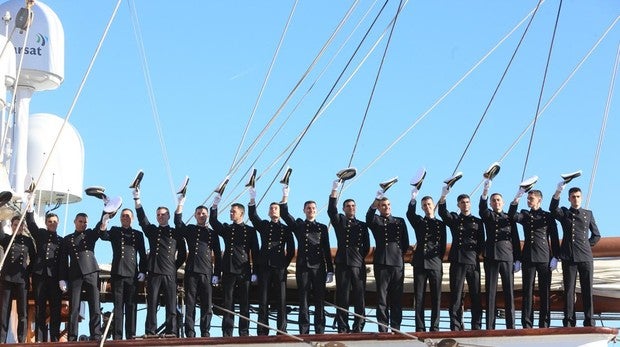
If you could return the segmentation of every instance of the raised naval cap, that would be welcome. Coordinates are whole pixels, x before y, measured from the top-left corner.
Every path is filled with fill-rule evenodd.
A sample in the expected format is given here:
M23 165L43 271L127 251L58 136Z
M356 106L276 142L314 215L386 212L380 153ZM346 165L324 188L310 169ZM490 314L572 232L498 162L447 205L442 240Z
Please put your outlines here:
M95 197L101 199L105 199L107 198L105 192L104 194L105 188L99 186L90 186L92 187L87 187L85 190L85 194L89 196Z
M110 214L110 218L114 217L122 205L122 198L119 196L114 196L116 197L111 197L107 199L104 205L104 212Z
M257 173L257 169L253 168L250 174L248 181L245 186L255 188L256 178Z
M448 187L448 188L452 188L452 187L456 182L462 178L463 174L463 173L459 171L452 176L443 181Z
M356 176L357 172L356 168L352 167L348 167L337 172L336 175L340 180L344 182L345 181L351 179Z
M416 188L418 190L420 190L424 179L427 173L425 167L421 167L412 178L410 182L410 184Z
M289 185L290 176L292 172L292 168L288 167L287 168L284 174L282 180L281 178L280 183L285 185Z
M8 191L3 191L1 192L0 193L0 207L1 207L7 204L11 200L13 196L12 192Z
M490 180L493 180L497 175L500 171L500 167L499 162L495 162L491 164L483 174L483 177Z
M129 188L134 189L139 188L139 187L144 175L144 173L142 170L138 170L138 171L134 179L130 185Z
M562 179L564 180L564 184L567 184L575 178L580 177L582 174L582 170L579 170L574 172L563 174L561 174Z
M539 178L535 175L525 180L520 183L520 188L524 190L525 192L529 192L534 186L537 182Z
M397 182L398 182L398 178L397 176L387 180L380 183L379 184L380 188L382 189L384 193L392 186Z
M182 195L184 197L186 196L187 188L189 181L189 177L187 176L186 175L177 193L178 194Z
M228 183L230 178L230 176L226 176L224 180L220 182L216 188L215 188L214 192L219 194L220 196L223 195L223 194Z

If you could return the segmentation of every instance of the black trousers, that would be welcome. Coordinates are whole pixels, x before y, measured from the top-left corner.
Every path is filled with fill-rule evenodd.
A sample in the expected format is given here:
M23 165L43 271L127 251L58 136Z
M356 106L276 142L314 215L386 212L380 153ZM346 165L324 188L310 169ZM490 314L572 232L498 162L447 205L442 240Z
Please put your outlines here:
M562 260L563 282L565 293L565 306L563 324L566 327L574 327L576 324L576 316L574 307L575 299L575 291L577 275L579 275L579 279L581 288L582 301L584 308L584 317L583 326L594 326L593 313L593 298L592 294L593 278L593 261L581 262L576 262L569 260Z
M211 282L212 274L204 274L191 272L187 272L184 279L186 312L184 325L186 337L195 337L195 315L197 298L200 298L200 331L202 337L210 337L210 329L213 312L212 309L212 286Z
M136 303L137 289L137 278L131 277L127 277L116 275L112 275L111 280L114 307L113 312L113 330L112 334L114 340L119 340L123 339L123 324L125 327L125 337L128 339L133 339L136 334L136 321L137 307Z
M18 325L17 328L17 339L19 343L26 342L26 338L27 334L26 330L27 324L27 283L17 283L4 281L0 281L0 343L6 343L12 304L11 303L12 299L15 298L17 306Z
M264 265L259 270L258 278L259 300L258 322L269 325L269 299L274 297L277 313L277 329L284 332L287 332L287 322L286 291L287 269L274 268ZM257 335L269 335L269 329L259 325L257 328Z
M473 264L464 264L453 262L450 265L450 293L451 291L449 312L450 318L450 329L453 331L460 331L464 329L462 310L463 300L463 286L466 280L472 304L471 310L472 320L472 330L481 330L482 313L480 283L480 267L479 263Z
M377 291L377 321L382 324L378 328L379 332L387 332L387 325L394 329L399 330L402 320L402 302L404 278L404 267L400 266L392 266L376 264L374 268Z
M146 335L155 335L157 332L157 311L160 293L164 293L164 300L166 312L165 327L164 334L177 334L177 320L176 309L177 303L176 276L159 274L149 274L147 281L147 314L145 328Z
M425 324L425 318L424 314L425 308L426 286L428 281L430 287L431 307L431 331L439 331L440 315L440 306L441 292L442 276L443 274L441 269L424 269L419 266L414 266L414 289L415 311L416 332L422 332L426 331Z
M348 310L351 304L353 304L356 315L354 319L352 332L362 332L365 322L365 299L366 277L366 267L354 267L343 264L336 264L335 274L336 276L336 304L341 308ZM336 314L336 321L339 333L347 332L351 332L349 324L349 316L348 312L337 309Z
M240 309L239 313L241 316L249 318L249 298L250 274L246 273L240 274L224 273L222 279L222 284L224 292L224 298L223 307L231 312L234 311L234 293L236 287L237 289L237 296ZM222 322L222 326L223 336L227 337L232 336L232 333L234 325L234 316L232 313L224 312ZM249 336L249 321L243 318L239 318L239 336Z
M35 337L37 342L48 342L47 311L47 306L49 303L49 341L56 342L59 340L60 332L61 310L61 292L59 288L59 281L58 277L49 277L45 275L32 274L35 302Z
M485 273L485 283L487 303L486 326L486 330L495 330L496 314L497 309L496 298L498 287L498 278L501 277L505 306L506 317L505 319L507 329L514 329L515 322L514 295L514 286L513 263L511 262L488 259L484 261Z
M315 308L314 315L314 328L315 334L323 334L325 329L325 320L324 305L325 289L326 271L324 267L320 268L308 268L304 266L296 268L296 279L298 288L299 300L299 334L309 334L310 323L309 322L309 296L313 295L313 303Z
M532 262L524 262L522 265L522 279L523 293L522 316L521 322L523 328L532 328L534 319L533 314L533 295L536 275L538 272L538 293L540 298L539 325L540 329L549 327L550 321L550 294L551 272L548 263Z
M97 271L92 273L83 275L79 278L69 280L70 304L70 313L68 339L70 341L77 341L79 320L79 313L82 289L85 293L85 297L89 307L89 326L90 338L97 340L101 338L101 323L100 300L99 283L98 285L99 274Z

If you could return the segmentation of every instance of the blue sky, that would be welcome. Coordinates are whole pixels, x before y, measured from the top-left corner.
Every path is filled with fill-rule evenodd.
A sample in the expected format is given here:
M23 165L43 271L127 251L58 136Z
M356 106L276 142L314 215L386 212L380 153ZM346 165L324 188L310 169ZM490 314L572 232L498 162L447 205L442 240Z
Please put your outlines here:
M129 184L138 169L146 171L142 187L143 203L151 220L155 221L154 209L161 204L175 209L174 190L187 174L190 178L186 207L187 214L209 197L214 187L228 174L294 2L270 1L194 2L179 4L167 1L123 1L70 119L81 135L85 148L84 187L101 184L109 195L122 195L126 206L133 207ZM536 0L484 1L409 1L399 16L352 163L361 172L356 180L345 186L344 196L357 200L359 218L363 216L381 181L398 175L400 180L388 193L395 215L404 216L410 193L409 180L421 165L429 171L420 194L439 197L443 180L453 173L525 28L526 21L429 113L431 106L536 7ZM337 170L347 167L385 47L387 35L306 134L287 164L283 162L290 152L283 152L315 115L383 2L359 1L348 20L262 138L233 174L223 202L249 202L242 183L254 160L260 176L257 186L258 195L267 194L258 211L266 217L268 204L281 198L279 181L266 191L282 165L293 167L289 205L293 214L301 217L304 200L315 200L324 208ZM592 170L620 36L617 23L538 120L524 177L538 175L546 209L561 173L583 169L583 176L574 182L592 197L589 206L593 210L603 236L620 236L612 218L616 207L613 200L619 193L614 164L619 149L618 92L613 93L605 135L595 178ZM456 192L472 193L477 200L483 170L502 157L534 118L559 1L547 1L542 5L458 170L465 174L448 199L449 209L456 209ZM354 1L303 1L298 4L240 151L244 152L278 110ZM45 112L65 117L116 2L99 0L82 7L65 0L50 0L46 2L60 17L65 31L65 80L59 89L34 94L30 113ZM620 14L617 0L586 1L564 1L542 98L544 106L582 58ZM502 168L491 189L511 200L522 178L530 136L529 130L502 162ZM130 4L137 14L167 155L165 161L156 128L131 19ZM390 2L335 90L339 89L387 27L399 3ZM102 204L96 199L85 196L83 201L68 207L68 232L72 232L72 216L83 211L93 216L89 225L94 226ZM108 243L96 246L99 262L109 262L111 256ZM317 219L327 223L326 208ZM269 142L280 126L282 130Z

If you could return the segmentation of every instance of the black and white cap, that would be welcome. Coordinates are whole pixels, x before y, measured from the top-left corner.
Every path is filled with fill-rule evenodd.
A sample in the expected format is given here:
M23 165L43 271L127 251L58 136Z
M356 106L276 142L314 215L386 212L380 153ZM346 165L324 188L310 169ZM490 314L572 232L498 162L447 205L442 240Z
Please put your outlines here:
M483 174L483 177L490 180L493 180L497 175L500 171L500 167L499 162L495 162L491 164Z
M351 167L340 170L336 174L336 175L341 181L345 181L351 179L356 176L357 172L356 168L352 167Z
M134 179L130 185L129 188L134 189L139 188L139 187L144 175L144 173L142 170L138 170L138 171Z
M462 179L463 173L459 171L457 173L450 177L443 181L450 189L458 180Z
M573 180L573 179L581 176L583 171L579 170L574 172L563 174L561 174L562 179L564 180L564 184L566 184Z
M384 193L392 186L397 182L398 182L398 178L397 176L387 180L380 183L379 184L380 188L382 189Z
M520 183L520 188L524 190L525 192L529 192L534 186L537 182L539 178L537 177L539 176L533 176L525 180Z
M418 169L418 170L409 183L413 186L418 190L421 189L422 184L427 172L426 173L426 168L422 167Z

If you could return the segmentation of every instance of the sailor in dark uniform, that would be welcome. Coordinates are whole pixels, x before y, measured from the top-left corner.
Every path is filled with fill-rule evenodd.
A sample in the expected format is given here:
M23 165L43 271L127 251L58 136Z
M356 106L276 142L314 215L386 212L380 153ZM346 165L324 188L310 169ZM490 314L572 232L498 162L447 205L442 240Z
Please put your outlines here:
M402 320L402 302L404 279L404 256L409 248L409 238L406 224L404 218L394 217L391 213L391 203L383 194L383 188L378 193L373 203L369 208L366 214L366 222L372 233L375 240L375 250L373 262L377 291L377 320L380 324L378 328L379 332L387 332L387 325L399 331ZM379 216L374 212L379 211Z
M88 216L84 213L78 213L74 220L75 232L64 237L62 241L59 268L60 287L63 292L67 291L68 284L70 296L70 309L68 341L77 341L81 295L83 290L89 307L89 323L90 339L97 341L101 339L101 319L99 282L99 267L94 254L95 244L99 237L101 221L97 223L95 229L87 229Z
M175 212L174 221L177 232L185 238L188 248L188 256L186 261L184 282L186 311L184 325L186 337L195 337L195 315L197 299L200 298L200 332L202 337L209 337L212 317L212 285L218 283L221 275L221 249L218 236L213 230L208 227L208 208L202 205L195 208L194 216L197 224L190 224L186 225L183 221L182 214L185 197L181 195Z
M100 239L109 241L112 247L111 282L112 286L114 310L112 335L115 340L123 339L123 322L125 318L125 337L130 340L136 336L136 302L138 286L138 282L144 282L147 265L144 237L142 232L132 228L133 214L131 209L126 208L121 211L120 215L121 227L114 226L107 230L107 223L100 226Z
M48 342L47 309L49 303L49 341L54 342L58 342L60 335L61 305L61 291L59 287L58 266L59 266L60 246L62 238L56 232L59 221L57 214L49 213L45 216L45 221L46 229L39 228L35 222L34 215L32 208L33 204L29 203L30 208L26 214L26 222L31 235L34 238L37 252L36 256L32 269L32 278L35 302L35 338L37 342ZM28 199L32 202L34 196L30 193Z
M350 304L353 304L355 313L354 322L351 330L349 324L349 316L347 312L339 309L336 312L336 320L339 332L362 332L365 322L365 306L366 270L365 259L370 249L368 228L366 223L355 218L356 204L353 199L346 199L343 203L344 214L338 213L337 207L338 191L342 181L338 179L333 182L327 211L330 221L334 228L337 240L338 246L335 258L336 270L336 303L340 308L349 309Z
M0 343L6 343L11 309L11 300L14 296L17 306L17 342L22 343L26 342L28 328L27 327L27 297L30 280L30 266L36 256L34 243L32 239L24 233L27 228L24 220L19 226L20 216L16 216L11 219L11 224L12 230L16 235L10 249L8 245L11 239L11 235L6 235L2 227L0 227L0 244L3 249L7 249L7 256L2 268L0 275Z
M484 247L484 229L482 220L472 215L470 197L464 193L456 197L460 213L448 212L446 205L446 197L449 192L449 187L445 184L439 203L438 212L443 221L450 229L452 237L452 242L448 257L450 264L450 302L449 313L451 330L464 330L462 315L463 286L466 279L471 300L472 330L481 330L482 313L480 283L480 268L479 259Z
M244 223L245 206L236 202L231 205L230 214L231 224L226 223L222 224L218 219L218 212L217 207L221 199L220 194L216 194L210 212L209 221L214 230L224 241L225 248L222 259L222 279L221 284L224 291L224 298L223 307L227 310L233 312L235 301L234 291L236 286L238 290L236 298L239 305L239 336L249 336L249 295L250 281L255 283L257 279L255 267L258 263L259 246L255 228ZM234 317L232 313L224 312L222 322L223 336L232 336L234 324Z
M138 188L134 188L133 192L138 221L149 243L149 251L147 267L147 314L145 326L145 335L156 335L158 326L157 321L157 312L160 292L164 292L163 300L166 310L165 329L163 334L176 336L178 332L177 319L177 269L181 267L186 258L186 249L183 237L169 225L170 213L167 207L158 207L156 211L157 225L151 224L146 216L140 200L140 192Z
M551 201L549 209L555 219L560 222L563 230L563 237L560 250L560 258L562 262L563 282L565 293L565 306L563 323L564 327L574 327L576 323L576 316L574 306L575 290L577 273L579 277L584 313L584 326L594 326L593 313L593 298L592 294L593 278L593 257L591 249L600 239L600 233L591 210L581 208L582 193L579 187L571 187L568 192L568 198L571 208L559 207L559 197L565 186L564 180L559 185Z
M283 332L287 332L286 282L287 278L287 268L295 254L295 245L291 230L280 221L280 207L278 203L272 202L269 206L269 220L262 220L257 214L255 202L256 192L254 187L249 187L250 201L248 205L249 219L260 235L261 241L261 247L258 259L259 310L258 315L258 322L268 325L269 297L275 297L277 314L277 329ZM268 335L270 329L257 325L257 335Z
M412 197L408 206L407 219L414 229L416 237L416 245L412 260L414 271L414 284L416 333L426 331L424 317L427 280L430 286L431 310L430 331L439 331L441 300L441 288L443 272L442 260L446 250L446 227L443 221L435 218L435 205L431 196L424 196L421 201L424 216L418 215L416 211L418 188L412 187Z
M283 200L280 206L282 218L287 225L292 228L298 244L296 263L296 277L299 299L299 334L308 334L310 330L309 307L309 296L312 295L315 309L314 314L314 334L323 334L325 329L325 319L324 304L326 283L333 282L333 266L327 226L316 221L316 203L312 201L305 201L304 208L305 220L295 218L289 213L288 204L288 185L283 186Z
M521 323L523 328L533 328L533 296L536 273L538 273L538 288L540 300L539 323L539 328L548 328L550 323L550 294L551 272L557 265L557 258L559 254L559 243L557 225L552 215L548 212L541 209L542 193L538 190L530 190L527 195L527 203L530 210L517 211L519 198L524 194L524 190L520 189L510 206L508 214L511 220L522 225L524 234L524 243L521 257L522 263L522 280L523 292L522 315Z
M514 329L515 321L514 296L514 272L520 271L520 242L516 225L503 210L503 197L498 192L490 195L491 210L488 206L488 193L491 183L491 179L485 179L483 191L479 204L479 214L485 226L486 238L484 256L485 278L485 284L487 303L486 326L487 330L494 330L497 309L496 300L498 277L501 277L502 287L504 297L506 329Z

